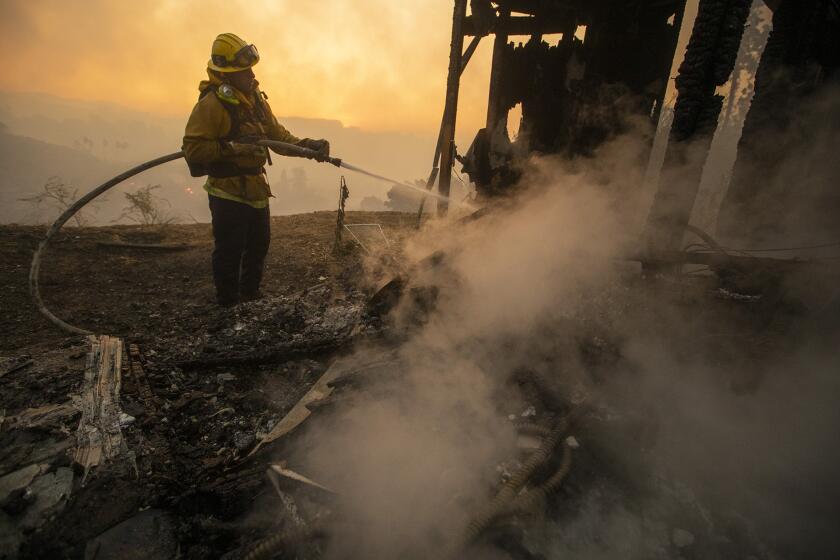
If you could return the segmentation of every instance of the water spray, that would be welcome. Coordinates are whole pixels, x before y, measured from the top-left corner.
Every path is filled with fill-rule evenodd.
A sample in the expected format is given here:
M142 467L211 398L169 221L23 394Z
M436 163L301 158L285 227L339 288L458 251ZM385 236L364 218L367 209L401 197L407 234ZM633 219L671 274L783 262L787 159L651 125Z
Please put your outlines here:
M283 142L270 140L257 140L255 144L270 148L276 153L287 156L302 157L320 162L329 163L337 167L356 172L378 180L419 192L425 196L431 196L444 201L461 205L471 210L476 210L473 206L465 202L455 201L451 198L402 181L395 180L369 171L348 163L340 158L325 156L314 150Z

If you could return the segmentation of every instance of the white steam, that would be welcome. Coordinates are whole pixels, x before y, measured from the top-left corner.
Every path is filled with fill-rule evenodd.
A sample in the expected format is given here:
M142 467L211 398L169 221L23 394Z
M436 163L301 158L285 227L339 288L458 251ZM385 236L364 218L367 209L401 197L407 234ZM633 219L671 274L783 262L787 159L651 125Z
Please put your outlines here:
M719 511L739 510L764 530L766 537L794 550L824 551L831 548L828 516L836 514L838 489L830 473L836 454L830 442L839 419L834 406L840 386L827 372L839 370L836 357L814 342L807 351L794 351L808 341L826 337L824 330L782 347L789 326L783 309L769 304L754 318L739 316L740 304L716 299L691 282L633 285L639 270L622 258L635 249L646 209L641 191L648 138L624 136L604 146L596 159L568 162L546 158L529 161L523 180L524 194L512 205L465 224L439 224L411 241L406 251L413 265L436 250L445 254L442 264L415 272L396 322L417 312L411 287L437 286L434 309L397 350L398 365L374 378L332 414L313 419L293 460L310 476L337 491L338 525L333 527L329 558L437 558L459 541L469 520L487 501L498 478L495 466L516 455L515 432L506 417L530 404L510 381L515 370L527 366L555 380L566 392L581 391L620 410L632 410L660 429L647 450L635 439L613 441L615 455L675 481L684 481ZM621 546L577 548L569 539L605 540L626 530L666 534L658 550L667 557L673 529L622 509L592 515L582 505L573 522L550 533L544 541L563 553L577 549L577 558L624 558ZM618 354L616 365L598 382L581 358L580 341L606 335ZM813 479L813 489L802 484L802 474ZM603 534L590 533L603 522ZM584 449L597 443L583 439ZM797 534L810 535L804 545Z

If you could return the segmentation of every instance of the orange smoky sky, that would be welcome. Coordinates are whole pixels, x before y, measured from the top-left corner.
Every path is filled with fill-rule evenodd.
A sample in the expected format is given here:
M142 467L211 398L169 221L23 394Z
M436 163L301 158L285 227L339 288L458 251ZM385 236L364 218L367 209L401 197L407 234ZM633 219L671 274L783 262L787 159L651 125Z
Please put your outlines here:
M444 99L451 28L452 0L405 2L397 0L123 0L3 0L0 40L5 70L0 75L0 90L43 92L70 98L109 101L137 109L165 115L186 115L196 100L198 82L203 79L212 41L219 32L233 32L258 46L262 59L254 70L278 115L337 119L348 125L367 129L429 133L438 128ZM491 45L486 37L463 77L459 113L459 127L480 128L486 111Z

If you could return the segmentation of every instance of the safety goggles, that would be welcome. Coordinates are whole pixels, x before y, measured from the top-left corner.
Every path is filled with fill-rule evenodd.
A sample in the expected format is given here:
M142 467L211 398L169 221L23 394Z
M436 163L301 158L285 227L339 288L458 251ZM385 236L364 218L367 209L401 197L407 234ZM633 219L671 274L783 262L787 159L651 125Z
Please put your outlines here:
M211 58L214 65L221 67L230 67L247 68L257 63L260 57L256 47L252 44L241 48L234 56L233 61L228 61L224 55L212 55Z

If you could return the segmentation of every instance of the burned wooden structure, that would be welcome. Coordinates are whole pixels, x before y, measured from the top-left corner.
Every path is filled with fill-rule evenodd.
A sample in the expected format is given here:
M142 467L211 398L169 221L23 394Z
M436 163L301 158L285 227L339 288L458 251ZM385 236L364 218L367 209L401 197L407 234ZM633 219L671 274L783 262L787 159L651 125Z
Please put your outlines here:
M474 184L479 198L489 199L511 193L520 178L520 162L531 153L557 154L569 158L591 156L600 145L634 125L656 129L688 0L635 0L624 2L564 0L471 0L467 16L467 0L455 0L446 105L429 188L440 173L439 191L448 195L453 164L458 159ZM837 238L840 234L835 217L840 209L840 200L831 180L801 188L789 183L768 187L755 179L757 161L763 165L762 176L779 171L791 151L790 144L808 133L796 118L803 104L836 81L840 49L840 8L835 0L767 0L766 4L773 12L773 31L756 77L755 98L745 124L731 186L722 202L718 234L742 247L754 247L782 239ZM680 250L692 214L706 158L725 98L718 92L731 78L753 0L697 0L697 13L683 61L675 78L676 98L662 179L653 199L642 240L642 254L661 254ZM480 39L486 36L494 37L486 123L462 156L454 146L459 77ZM778 226L793 205L800 209L808 226L804 231ZM509 113L518 105L522 107L519 132L514 139L509 136ZM667 174L679 168L679 181ZM473 37L466 51L463 46L466 37Z
M825 112L825 97L836 96L840 74L840 3L828 0L774 1L773 28L756 74L755 96L744 126L731 185L721 207L717 234L720 239L732 244L750 243L754 246L773 246L781 242L812 243L827 239L840 239L840 228L837 217L840 212L840 192L837 188L840 165L834 155L840 122L836 110ZM803 164L796 170L784 169L792 158ZM803 119L803 107L817 103L807 118ZM755 180L756 165L762 166L761 181ZM802 181L788 181L791 171ZM812 141L803 146L802 137ZM769 181L774 176L782 180Z
M708 152L723 104L724 97L717 94L716 89L728 81L734 67L745 25L752 4L752 0L701 0L692 34L676 79L677 97L670 140L666 155L665 168L681 167L681 180L665 178L656 194L649 214L645 242L649 251L680 250L685 226L689 223L706 157L695 158L689 165L685 147L690 142L704 153Z
M494 40L486 126L478 131L470 148L460 159L482 198L505 194L519 177L514 162L517 155L533 152L564 154L568 156L589 155L603 142L624 130L629 117L638 116L654 128L664 96L686 0L641 0L626 2L567 0L471 0L471 15L466 16L466 0L455 2L452 51L443 129L440 192L447 195L449 186L448 166L455 156L452 144L455 120L454 106L457 102L458 71L461 66L463 37L474 36L473 43L490 34ZM522 117L517 137L513 140L508 135L508 115L517 104L521 106Z
M744 125L732 180L720 209L716 235L730 246L749 247L787 246L838 238L840 231L835 222L840 203L835 184L840 168L829 163L832 139L817 129L838 129L837 114L827 114L824 122L817 122L808 106L836 82L840 53L840 7L832 0L779 0L765 2L773 11L773 28L755 77L755 95ZM752 3L748 0L700 0L693 32L676 80L678 95L662 181L651 208L646 235L648 251L679 250L686 227L690 220L704 165L724 99L715 89L729 81ZM800 173L787 168L793 160L802 168ZM666 177L671 169L678 169L679 179ZM808 178L809 172L822 176ZM785 174L783 181L773 179Z

